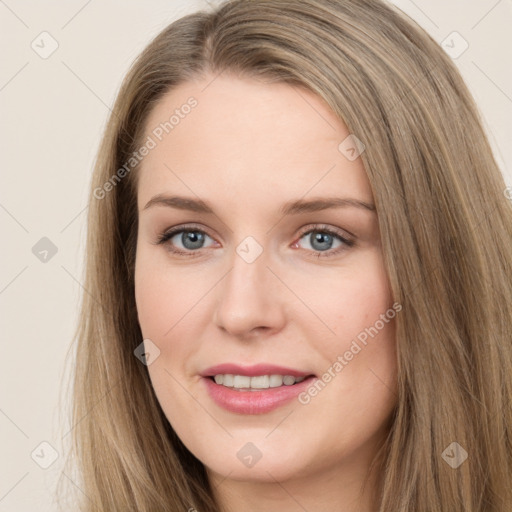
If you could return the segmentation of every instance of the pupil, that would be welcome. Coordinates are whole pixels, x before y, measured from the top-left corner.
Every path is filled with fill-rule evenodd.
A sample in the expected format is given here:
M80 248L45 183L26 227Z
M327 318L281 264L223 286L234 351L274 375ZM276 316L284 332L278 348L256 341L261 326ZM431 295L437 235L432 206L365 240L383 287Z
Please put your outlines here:
M315 232L317 234L311 233L311 243L312 247L318 250L324 250L329 249L332 242L332 236L326 233ZM319 245L314 246L318 243Z
M188 249L195 249L200 248L205 236L201 233L195 232L184 232L182 235L182 242L184 246Z

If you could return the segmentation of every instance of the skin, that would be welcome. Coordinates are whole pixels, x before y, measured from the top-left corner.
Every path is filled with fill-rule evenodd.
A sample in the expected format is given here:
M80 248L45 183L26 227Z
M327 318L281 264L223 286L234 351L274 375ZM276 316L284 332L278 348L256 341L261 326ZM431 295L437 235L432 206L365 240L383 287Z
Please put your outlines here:
M337 147L350 133L319 96L286 84L271 84L224 74L182 84L166 95L154 108L146 124L146 137L192 96L199 102L143 160L138 175L139 226L135 278L138 317L144 338L152 340L161 352L148 369L155 393L168 420L189 450L205 465L222 510L302 511L308 510L369 512L375 510L374 494L380 472L377 465L362 488L371 461L387 432L387 422L396 404L396 357L394 320L389 321L307 405L295 400L275 410L261 415L243 415L225 411L209 398L199 373L212 365L228 362L246 365L264 362L286 366L321 376L349 347L358 334L373 325L393 304L382 255L377 213L358 207L333 208L283 217L278 209L289 200L345 196L373 204L372 191L360 157L351 162ZM171 253L172 247L186 252L180 233L165 244L154 243L164 231L190 223L207 233L203 245L189 250L193 257ZM215 214L198 213L158 204L145 208L150 199L160 194L185 196L209 202ZM331 244L317 244L311 235L319 223L356 242L351 248L335 237ZM263 251L251 264L236 253L236 247L249 235L255 239ZM236 453L249 441L263 454L260 460L250 469L239 460Z

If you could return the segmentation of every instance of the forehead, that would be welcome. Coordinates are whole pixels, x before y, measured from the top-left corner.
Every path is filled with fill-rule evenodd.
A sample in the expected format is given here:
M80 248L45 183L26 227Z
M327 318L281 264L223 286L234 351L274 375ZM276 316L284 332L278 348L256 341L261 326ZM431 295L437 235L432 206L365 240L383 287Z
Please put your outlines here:
M143 159L139 171L139 207L154 194L175 191L207 197L227 195L250 204L301 197L310 191L316 195L351 194L370 202L372 197L370 187L361 159L350 161L338 147L351 133L320 97L305 89L282 83L264 83L256 80L220 75L182 84L165 95L154 108L146 123L144 140L152 139L155 145Z

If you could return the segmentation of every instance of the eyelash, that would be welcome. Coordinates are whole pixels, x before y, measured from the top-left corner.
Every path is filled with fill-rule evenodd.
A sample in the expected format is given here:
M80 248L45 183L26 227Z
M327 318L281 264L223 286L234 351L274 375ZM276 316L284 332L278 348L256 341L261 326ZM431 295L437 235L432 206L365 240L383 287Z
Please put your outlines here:
M300 233L297 241L303 238L304 236L313 232L325 233L341 241L345 247L340 247L336 249L332 249L327 251L308 251L314 253L310 255L317 258L334 256L343 251L354 246L356 241L344 237L340 233L325 225L316 225L306 229ZM213 239L214 238L204 230L192 225L180 226L164 232L157 237L155 245L164 245L177 234L184 232L192 232L204 234ZM185 251L176 248L169 244L169 252L188 257L199 257L199 250L189 250Z

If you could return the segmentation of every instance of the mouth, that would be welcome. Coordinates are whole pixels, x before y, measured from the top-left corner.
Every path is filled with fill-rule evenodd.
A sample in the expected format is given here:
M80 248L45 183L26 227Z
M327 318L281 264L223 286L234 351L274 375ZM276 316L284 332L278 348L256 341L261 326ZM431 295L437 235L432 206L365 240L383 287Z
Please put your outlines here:
M292 386L301 382L310 377L315 376L313 375L298 377L291 375L286 375L274 374L251 376L231 374L217 374L208 378L217 384L240 392L249 391L253 392L258 391L285 386Z
M201 374L208 394L215 404L232 413L243 414L261 414L269 412L288 403L295 398L302 392L317 378L315 374L293 369L264 364L247 367L230 364L223 364L208 369Z

